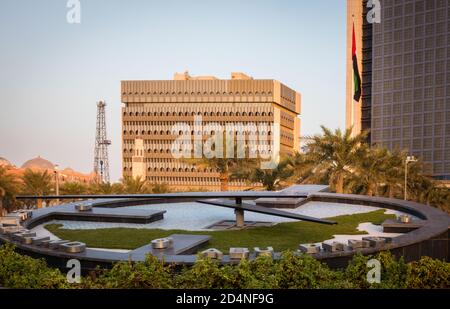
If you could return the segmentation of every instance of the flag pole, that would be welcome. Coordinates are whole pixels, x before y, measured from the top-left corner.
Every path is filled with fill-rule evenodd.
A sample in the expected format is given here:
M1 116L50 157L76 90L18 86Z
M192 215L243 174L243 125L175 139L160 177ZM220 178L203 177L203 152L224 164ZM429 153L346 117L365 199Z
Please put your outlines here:
M356 44L356 36L354 19L354 15L352 13L352 22L353 20L352 29L352 55L353 77L352 81L353 87L353 94L351 118L352 118L351 123L353 127L355 124L355 111L354 111L356 103L359 103L361 98L361 77L359 71L357 51Z

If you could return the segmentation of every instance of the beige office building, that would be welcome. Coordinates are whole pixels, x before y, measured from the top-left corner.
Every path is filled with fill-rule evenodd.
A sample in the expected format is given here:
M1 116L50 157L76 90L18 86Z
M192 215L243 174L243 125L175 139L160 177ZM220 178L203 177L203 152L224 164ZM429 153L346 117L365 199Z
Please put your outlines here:
M229 80L218 79L212 76L192 77L187 73L175 74L174 80L122 81L121 85L122 117L122 134L123 176L140 176L152 183L166 184L175 190L197 189L220 190L219 173L209 168L199 168L175 157L172 152L174 143L181 135L194 136L194 119L202 118L202 142L208 138L209 132L204 131L204 127L219 126L224 128L231 124L237 127L249 124L266 124L267 132L257 132L267 137L266 145L260 147L258 151L266 154L277 148L280 154L291 154L300 148L300 94L276 80L256 80L242 73L232 73ZM243 181L234 181L229 184L230 190L240 190L250 186ZM180 123L186 124L193 129L181 130L177 135L173 127ZM245 144L252 143L251 138L246 136Z

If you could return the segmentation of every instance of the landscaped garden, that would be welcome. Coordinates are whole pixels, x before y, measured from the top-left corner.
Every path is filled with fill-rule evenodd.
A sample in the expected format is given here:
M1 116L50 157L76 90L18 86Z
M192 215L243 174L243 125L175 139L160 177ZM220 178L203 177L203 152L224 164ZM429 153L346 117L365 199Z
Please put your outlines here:
M158 229L114 228L81 230L62 229L60 224L49 224L44 227L58 237L62 239L76 240L85 243L88 247L118 249L135 249L147 244L153 239L166 237L172 234L188 233L198 235L208 235L212 236L208 246L226 251L231 247L264 247L271 246L277 251L290 250L296 250L301 243L318 242L333 238L334 234L366 234L366 232L357 230L359 223L368 222L375 224L380 224L388 218L395 218L395 215L385 214L385 210L381 209L373 212L339 216L330 219L337 222L337 225L320 225L316 223L301 221L280 223L270 227L259 227L240 230L205 231L166 230Z

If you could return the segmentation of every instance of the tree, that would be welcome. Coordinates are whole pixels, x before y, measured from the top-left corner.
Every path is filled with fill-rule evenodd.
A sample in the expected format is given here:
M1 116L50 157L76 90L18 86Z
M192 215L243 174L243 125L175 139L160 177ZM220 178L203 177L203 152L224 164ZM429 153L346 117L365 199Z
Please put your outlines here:
M446 187L437 185L435 185L432 193L429 197L428 202L429 205L436 207L448 213L450 213L450 189Z
M241 171L240 170L233 173L232 177L240 179L244 179L251 183L260 183L264 186L267 191L273 191L279 188L281 182L289 178L293 174L293 170L291 164L290 166L291 161L286 158L281 160L274 169L261 169L260 167L256 167L247 172L247 170Z
M59 190L61 195L80 195L85 194L89 191L86 185L82 183L78 182L66 182L61 185Z
M293 157L290 158L290 164L292 167L293 172L289 179L291 182L301 184L311 183L318 184L329 184L329 177L327 173L323 174L314 173L315 166L316 166L315 162L311 161L308 155L305 153L296 152Z
M48 170L42 171L34 171L30 169L26 169L22 177L23 185L23 192L26 194L30 194L38 196L42 196L47 195L51 193L53 189L52 179L52 175L48 173ZM42 208L42 199L37 199L37 208Z
M352 137L350 128L343 133L338 129L333 132L322 126L323 134L307 138L307 142L303 153L296 153L291 160L294 171L290 178L296 183L328 183L338 193L350 192L358 194L377 195L386 195L391 198L403 198L404 190L405 168L407 152L403 150L391 150L374 146L370 148L363 142L366 136L366 132ZM450 213L450 190L423 173L423 164L420 160L408 163L408 180L407 187L409 199L437 207Z
M115 183L111 184L110 182L105 183L103 182L95 182L91 183L88 189L88 192L92 194L109 194L107 195L115 194L119 194L123 193L124 189L122 184L120 183Z
M220 187L220 191L229 191L229 181L235 179L239 179L239 177L236 177L238 171L242 171L245 173L246 170L252 169L252 167L256 167L256 162L255 160L235 158L212 158L210 159L204 159L200 162L196 163L196 167L197 166L204 169L209 167L219 173Z
M385 193L389 198L400 197L404 189L403 182L404 184L404 171L406 155L406 152L398 150L390 151L388 150L386 153L385 164L384 177L382 185L386 191Z
M344 193L344 186L345 180L349 178L356 168L356 162L359 156L361 156L360 152L363 151L361 145L366 138L367 134L366 132L353 136L351 128L346 129L344 133L338 128L333 132L328 128L321 126L324 135L317 135L308 138L306 149L307 162L316 164L312 171L314 177L319 177L328 174L330 186L338 193Z
M60 188L60 193L64 195L79 195L86 194L88 189L87 186L79 182L66 182L62 184Z
M408 199L412 200L435 207L439 208L447 212L450 212L450 190L433 179L421 173L422 165L420 161L408 164Z
M170 191L170 190L167 184L163 183L159 184L160 183L156 183L151 185L152 189L152 193L157 194L165 193L169 193Z
M384 182L386 177L384 173L387 169L387 163L388 153L387 149L375 147L376 148L369 148L368 146L364 145L358 157L356 157L356 168L349 181L349 187L353 188L358 187L364 193L369 196L377 195L380 184Z
M427 188L427 189L423 194L421 198L421 202L448 212L450 212L450 189L434 184L433 186Z
M146 180L140 178L142 177L138 176L136 177L125 177L122 181L122 183L125 193L132 194L138 194L151 193L151 189L148 184Z
M423 174L423 163L419 158L417 161L408 163L407 170L407 181L408 199L427 204L428 203L431 192L435 186L435 182L432 178L427 176ZM402 187L404 187L404 174L406 161L406 157L402 159L403 163L402 170L403 170L402 177Z
M230 179L236 179L238 178L233 176L238 171L250 170L256 167L260 160L252 158L237 158L237 143L235 142L233 147L234 147L233 157L229 158L225 155L227 152L226 142L222 150L223 150L223 157L219 157L212 154L215 150L208 151L200 158L183 158L181 161L204 170L208 168L219 173L220 187L220 191L228 191L229 183ZM249 154L247 146L244 150L245 155ZM226 134L223 132L223 141L226 141Z
M3 211L11 211L15 204L15 197L19 190L19 184L17 180L16 176L8 172L8 170L4 167L0 166L0 217Z

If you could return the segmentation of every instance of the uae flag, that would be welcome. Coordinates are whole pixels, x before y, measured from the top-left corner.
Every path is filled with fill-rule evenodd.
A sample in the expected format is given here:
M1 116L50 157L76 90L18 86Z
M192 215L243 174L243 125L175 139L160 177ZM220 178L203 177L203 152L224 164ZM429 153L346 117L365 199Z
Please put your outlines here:
M353 23L352 44L352 53L353 73L353 83L354 93L353 97L355 101L359 102L361 95L361 80L358 68L358 65L356 53L356 45L355 32L354 25Z

